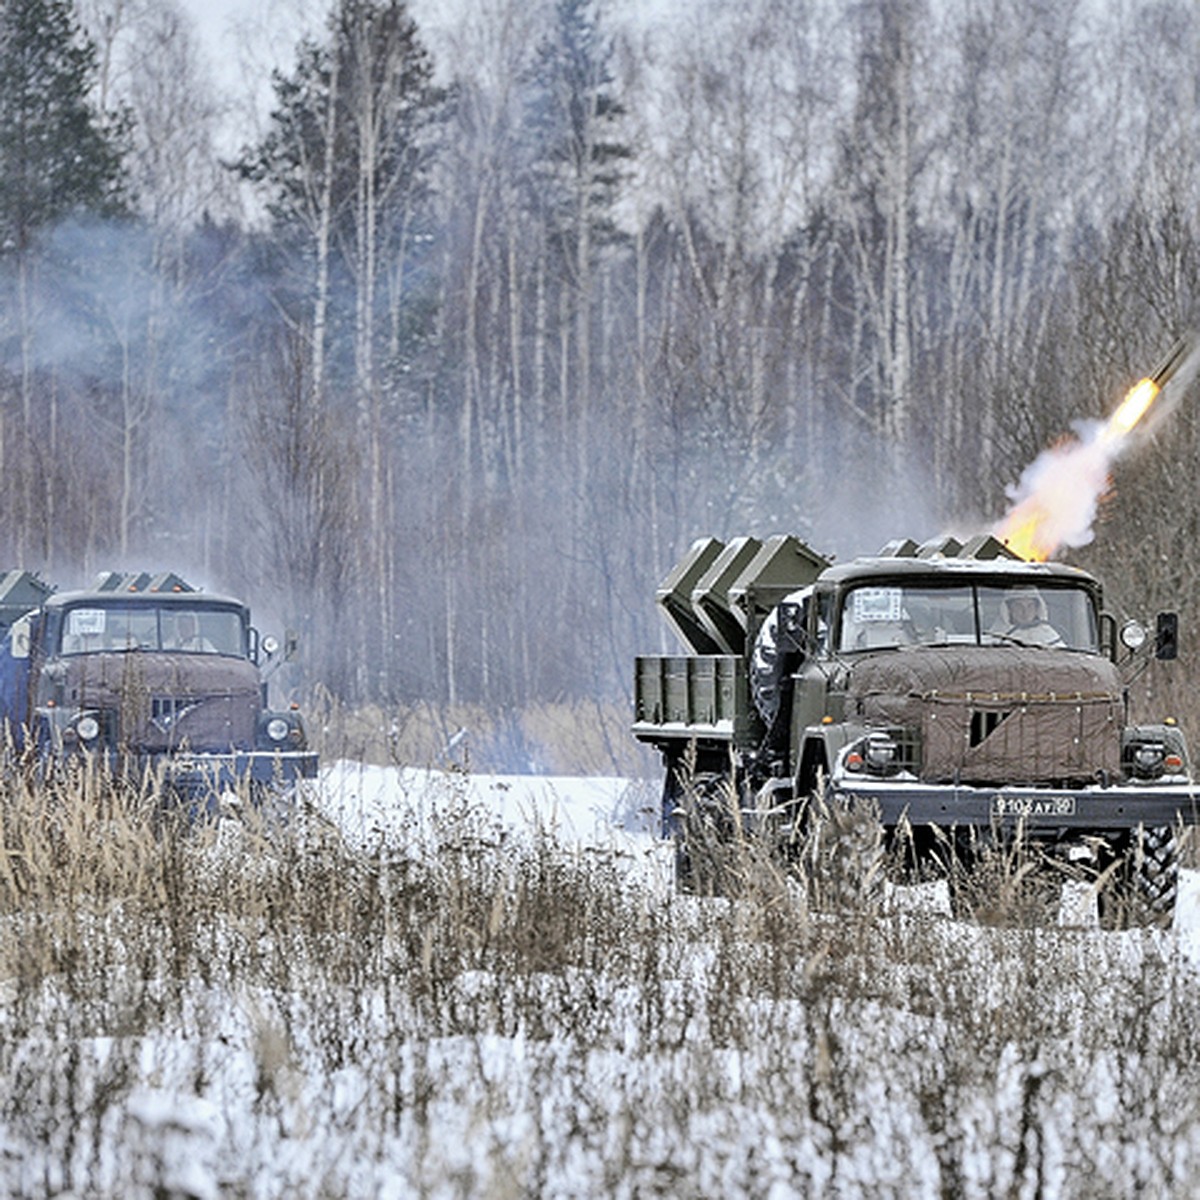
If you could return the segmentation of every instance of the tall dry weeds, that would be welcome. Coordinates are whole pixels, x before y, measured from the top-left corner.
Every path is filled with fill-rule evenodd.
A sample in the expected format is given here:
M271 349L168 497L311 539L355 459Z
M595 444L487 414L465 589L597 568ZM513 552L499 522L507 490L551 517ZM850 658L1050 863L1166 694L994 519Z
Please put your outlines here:
M242 819L195 825L163 818L158 795L89 778L41 786L10 770L0 814L0 1191L10 1194L150 1195L172 1189L181 1162L207 1172L212 1194L321 1196L533 1194L938 1196L1179 1194L1200 1180L1200 1023L1193 968L1170 935L952 921L942 905L898 904L889 888L857 904L843 887L823 898L769 859L748 860L736 897L683 897L670 890L666 860L635 864L615 851L561 845L551 827L505 828L451 784L429 832L351 844L311 806L300 805L285 822ZM817 865L834 853L835 839L801 849Z

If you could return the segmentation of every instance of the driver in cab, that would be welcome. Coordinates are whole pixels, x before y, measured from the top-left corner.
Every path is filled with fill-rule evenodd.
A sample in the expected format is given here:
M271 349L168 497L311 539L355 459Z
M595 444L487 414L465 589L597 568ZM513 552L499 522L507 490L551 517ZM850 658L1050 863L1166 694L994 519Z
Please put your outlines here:
M1000 638L1028 645L1060 647L1065 644L1060 632L1048 621L1045 601L1038 589L1031 586L1014 589L1007 594L1002 603L1003 619L995 632Z
M179 650L203 653L216 653L216 646L199 631L196 618L192 613L181 613L176 620L176 636L174 648Z

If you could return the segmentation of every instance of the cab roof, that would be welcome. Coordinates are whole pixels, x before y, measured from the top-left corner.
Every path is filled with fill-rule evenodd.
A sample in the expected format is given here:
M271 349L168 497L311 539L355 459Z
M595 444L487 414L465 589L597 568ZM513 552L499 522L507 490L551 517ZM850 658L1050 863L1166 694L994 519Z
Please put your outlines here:
M247 606L236 598L204 592L163 592L96 590L78 590L56 593L46 599L43 606L48 610L61 610L83 604L104 608L109 607L164 607L236 609L247 612Z
M818 583L842 586L854 583L888 579L912 584L919 580L939 584L947 584L956 580L974 583L994 582L1006 587L1018 582L1071 584L1099 592L1100 584L1094 576L1080 568L1057 562L1033 562L1009 558L982 559L963 557L870 556L832 565L821 573Z

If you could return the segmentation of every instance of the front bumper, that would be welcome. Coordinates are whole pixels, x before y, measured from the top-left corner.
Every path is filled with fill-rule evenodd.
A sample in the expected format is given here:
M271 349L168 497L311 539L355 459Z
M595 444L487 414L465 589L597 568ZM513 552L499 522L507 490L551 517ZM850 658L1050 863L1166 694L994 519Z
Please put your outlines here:
M237 751L228 753L188 753L163 756L152 764L154 772L161 775L164 784L179 793L194 797L234 792L247 784L291 784L298 780L316 778L319 758L315 751Z
M1026 832L1103 831L1183 824L1200 825L1200 792L1193 783L1056 789L1027 787L988 788L855 778L829 781L827 795L840 801L875 808L884 827L893 827L906 821L913 826L937 826L942 828L1021 829Z

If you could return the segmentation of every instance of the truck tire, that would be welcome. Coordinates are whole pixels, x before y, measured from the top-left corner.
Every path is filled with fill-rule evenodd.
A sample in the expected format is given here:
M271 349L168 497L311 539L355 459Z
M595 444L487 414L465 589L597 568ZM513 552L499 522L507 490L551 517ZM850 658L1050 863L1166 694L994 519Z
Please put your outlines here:
M702 772L683 782L680 789L678 814L674 832L674 877L677 891L703 896L720 896L730 894L736 878L741 838L736 816L737 798L732 779L727 773Z
M876 812L838 797L828 798L819 793L809 799L806 813L808 820L793 864L800 869L807 887L809 903L817 911L851 914L877 913L886 903L888 866L884 832Z
M1117 847L1117 856L1110 876L1097 897L1100 925L1106 929L1149 927L1168 928L1173 920L1179 890L1179 847L1175 828L1170 825L1133 830L1128 840Z

